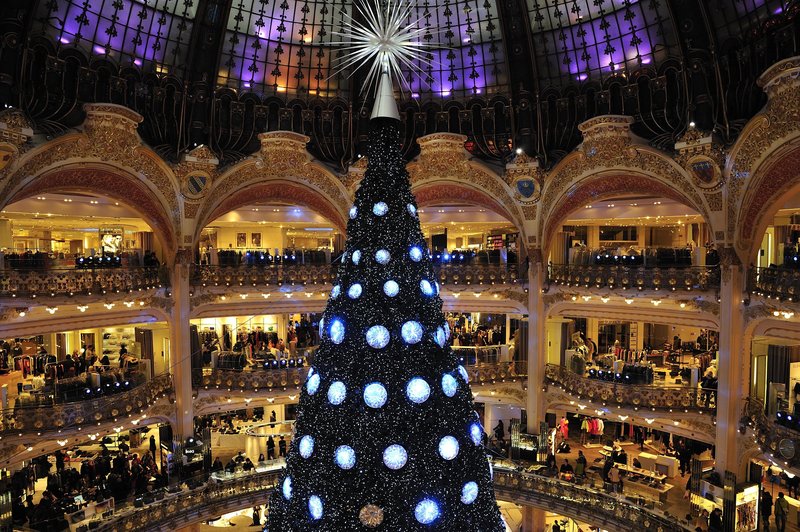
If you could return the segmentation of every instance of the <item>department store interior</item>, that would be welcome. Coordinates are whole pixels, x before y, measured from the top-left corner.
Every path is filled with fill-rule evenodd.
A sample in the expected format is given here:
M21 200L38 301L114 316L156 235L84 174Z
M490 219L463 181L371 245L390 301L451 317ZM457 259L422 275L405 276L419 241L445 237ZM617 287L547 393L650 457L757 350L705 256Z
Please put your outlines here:
M425 64L408 70L409 86L397 91L403 154L452 349L468 379L500 513L509 532L800 530L800 42L800 4L796 0L522 1L437 0L409 6L408 23L421 24L439 44ZM323 317L345 257L354 195L364 174L371 95L358 89L367 77L361 68L337 72L334 57L348 16L359 17L359 0L327 1L125 0L9 0L0 4L0 464L0 530L54 531L264 528L286 458L298 446L293 427L326 330Z

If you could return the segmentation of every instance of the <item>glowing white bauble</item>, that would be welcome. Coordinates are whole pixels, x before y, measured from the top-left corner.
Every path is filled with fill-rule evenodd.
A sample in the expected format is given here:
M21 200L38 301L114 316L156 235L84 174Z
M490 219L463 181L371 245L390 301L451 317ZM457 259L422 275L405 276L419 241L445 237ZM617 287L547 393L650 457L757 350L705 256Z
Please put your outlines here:
M298 446L299 452L302 457L307 459L313 454L314 446L314 439L311 435L306 435L301 438Z
M413 262L419 262L421 261L423 256L422 251L418 246L415 246L409 249L409 256Z
M469 377L466 369L461 365L458 366L458 371L463 380L467 383L469 382Z
M444 331L442 327L438 327L435 333L434 338L435 342L441 347L444 348L446 344L446 336Z
M340 285L335 285L332 289L330 295L332 299L336 299L340 295L341 289Z
M319 333L320 337L324 337L324 327L325 321L323 317L320 321L319 326Z
M358 213L356 206L352 206L349 211L349 215L350 219L355 219L357 215L357 211Z
M410 204L407 204L407 209L410 215L411 214L412 216L416 215L417 211L416 207L412 204L408 203Z
M352 260L353 264L358 265L360 261L361 255L361 254L360 250L355 250L352 255Z
M439 505L433 499L425 499L418 503L415 509L415 517L418 522L425 525L433 523L440 515Z
M338 319L334 319L330 326L330 337L334 344L341 344L344 339L345 331L345 327L343 322Z
M380 349L386 346L390 340L390 334L387 328L380 325L376 325L369 328L366 333L367 344L376 349Z
M386 403L388 396L386 389L381 383L375 382L365 386L363 395L365 403L370 407L375 409L380 408Z
M445 336L448 341L450 339L451 331L448 322L445 322L443 328L444 326Z
M442 458L446 460L453 460L458 454L459 450L459 446L458 442L455 437L451 436L444 436L440 441L438 447L439 453Z
M383 286L383 290L386 295L390 297L395 297L399 292L399 286L397 282L393 280L387 280Z
M354 467L356 460L355 451L350 447L346 445L343 445L336 448L335 453L335 462L341 469L348 470Z
M406 321L401 328L401 334L404 341L408 344L414 344L419 343L422 339L424 331L422 326L419 322L413 321Z
M473 503L476 499L478 494L478 486L476 482L470 481L465 484L462 489L461 498L461 502L468 505Z
M423 294L427 296L431 296L434 295L434 290L433 286L428 280L424 279L420 281L420 288Z
M319 387L320 382L320 378L319 374L313 374L308 380L306 384L307 391L309 395L314 395L317 391Z
M292 492L292 484L291 477L287 476L284 480L282 484L282 493L285 499L288 500L291 498Z
M344 383L340 381L334 381L329 387L327 395L329 402L333 405L340 405L344 400L346 396L346 387Z
M318 520L322 518L323 514L323 505L321 499L317 495L312 495L309 499L308 504L309 512L313 520Z
M388 263L391 257L389 251L385 249L379 249L375 254L375 259L379 264L384 265Z
M400 470L407 462L408 456L406 450L400 445L395 444L388 447L384 450L383 457L384 464L391 470Z
M377 216L381 216L385 215L388 211L389 210L388 205L384 202L379 202L373 205L373 213Z
M406 389L406 394L409 400L417 404L423 403L430 397L430 387L426 381L419 377L414 377L408 383Z
M348 291L348 296L352 299L357 299L362 293L362 288L361 284L357 283L351 285Z
M457 393L458 387L458 382L453 376L449 374L445 374L442 378L442 387L444 394L448 397L453 397Z
M472 441L476 446L481 444L483 435L483 430L478 422L475 422L470 425L469 429L470 437Z

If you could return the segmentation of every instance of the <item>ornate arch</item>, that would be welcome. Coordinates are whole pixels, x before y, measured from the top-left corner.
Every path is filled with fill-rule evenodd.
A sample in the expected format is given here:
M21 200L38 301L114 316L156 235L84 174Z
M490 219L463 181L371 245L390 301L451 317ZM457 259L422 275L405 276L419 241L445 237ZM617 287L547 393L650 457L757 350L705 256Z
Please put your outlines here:
M500 175L484 165L474 160L464 148L465 136L447 133L437 133L419 138L420 154L418 158L407 165L412 185L412 189L421 205L434 205L446 202L460 201L485 207L505 217L519 229L522 235L525 232L523 218L511 190Z
M582 123L579 127L585 139L578 149L567 156L549 173L542 195L539 223L541 249L547 249L557 226L572 212L589 203L623 193L653 194L673 199L696 210L710 223L709 210L704 199L685 170L670 157L648 146L630 132L631 117L610 115L598 117Z
M117 199L138 210L159 233L167 250L175 250L180 230L180 208L175 177L168 165L153 151L142 144L136 130L142 116L122 106L110 104L85 104L86 118L83 124L83 132L64 135L43 145L12 157L9 165L0 168L0 206L38 192L52 192L55 188L65 191L89 191ZM26 130L23 124L13 123L6 131ZM19 150L24 150L25 145L18 145Z
M290 132L279 131L259 134L262 145L260 152L255 156L233 166L214 179L214 183L203 201L187 213L187 217L194 217L196 221L193 241L196 242L203 227L222 214L252 202L254 197L288 202L308 207L325 217L340 230L344 231L346 227L346 212L351 201L350 196L342 183L331 172L312 160L306 149L309 137Z
M44 193L91 193L105 196L125 204L140 214L150 226L167 249L175 249L176 237L172 220L150 188L137 176L131 174L125 170L101 164L69 163L59 167L53 167L21 183L16 190L11 191L0 201L0 205L4 206L22 199Z
M774 214L775 203L790 190L790 181L799 175L796 164L800 156L797 152L800 139L800 57L793 57L777 63L765 71L757 82L767 93L768 101L763 111L750 120L731 150L725 171L729 178L728 192L727 233L730 238L735 238L735 246L741 258L749 263L754 254L755 240L765 226L767 215ZM767 205L771 208L763 212L762 205Z

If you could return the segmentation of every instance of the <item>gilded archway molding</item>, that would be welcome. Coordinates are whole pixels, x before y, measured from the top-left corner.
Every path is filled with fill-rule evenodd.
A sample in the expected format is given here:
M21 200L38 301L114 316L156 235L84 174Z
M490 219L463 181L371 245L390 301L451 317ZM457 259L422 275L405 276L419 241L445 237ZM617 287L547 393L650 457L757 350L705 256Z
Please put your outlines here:
M530 242L547 250L557 226L571 213L589 203L614 195L634 192L664 196L689 206L702 215L707 222L711 222L706 202L689 175L674 159L647 145L630 131L631 116L604 115L579 124L584 139L581 145L556 165L548 174L542 194L539 222L539 242Z
M243 195L249 195L249 203L253 202L253 195L270 194L257 199L285 201L307 206L327 218L342 232L346 227L346 214L351 202L350 194L339 179L320 164L314 161L306 149L309 137L286 131L260 133L261 149L255 155L227 169L218 175L212 175L213 183L202 201L192 203L192 207L186 209L186 217L195 219L193 243L197 242L201 230L216 217L242 205Z
M437 133L418 138L420 153L418 157L407 165L413 190L420 205L433 205L457 201L461 201L486 207L506 218L517 227L522 235L526 234L525 218L516 200L512 190L500 174L487 166L473 159L463 146L467 138L463 135L447 133Z
M175 249L180 231L180 209L175 177L168 165L151 149L143 145L136 130L142 119L141 115L121 106L110 104L85 104L86 115L81 132L66 134L13 158L8 165L0 169L0 206L4 206L36 190L43 191L43 186L58 187L64 190L78 190L89 191L119 199L142 212L142 207L136 203L139 199L129 197L125 185L140 198L144 192L153 198L146 201L147 209L144 215L154 221L164 238L163 243L167 249ZM58 181L59 185L49 184L48 181ZM117 178L116 184L112 178L115 174Z
M731 150L725 171L728 176L727 227L728 237L734 239L736 249L743 261L750 262L761 230L768 225L765 221L771 211L763 206L771 206L792 187L791 183L800 175L796 169L800 156L797 152L800 141L800 55L776 63L763 73L757 82L767 94L768 100L763 110L748 122Z

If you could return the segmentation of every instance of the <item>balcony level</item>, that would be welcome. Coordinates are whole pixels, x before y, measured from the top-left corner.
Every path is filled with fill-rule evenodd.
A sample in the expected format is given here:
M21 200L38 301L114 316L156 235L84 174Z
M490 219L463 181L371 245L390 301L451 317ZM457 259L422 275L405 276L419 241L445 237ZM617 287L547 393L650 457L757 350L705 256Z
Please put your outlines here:
M654 509L632 504L626 500L593 488L525 472L497 467L494 473L495 492L500 500L552 511L611 530L635 530L669 532L692 530L687 522ZM265 503L279 479L279 471L265 470L228 479L211 479L205 484L192 490L186 489L177 493L161 494L143 509L127 506L117 509L112 517L104 520L98 530L112 532L148 530L172 530L187 527L232 511Z
M719 266L680 266L664 267L639 265L635 266L620 264L552 264L548 269L547 283L552 286L579 291L597 291L605 293L658 293L668 297L670 293L684 294L718 292L720 284Z

